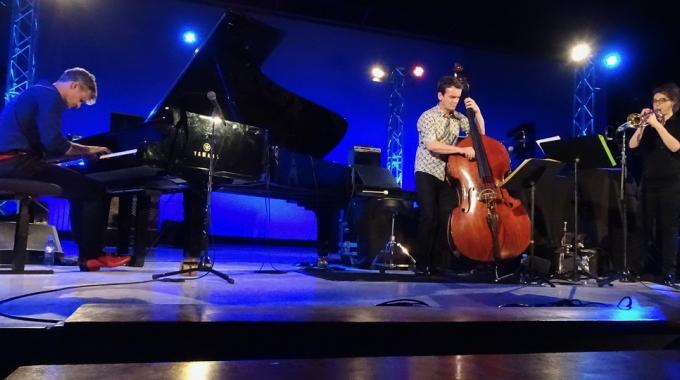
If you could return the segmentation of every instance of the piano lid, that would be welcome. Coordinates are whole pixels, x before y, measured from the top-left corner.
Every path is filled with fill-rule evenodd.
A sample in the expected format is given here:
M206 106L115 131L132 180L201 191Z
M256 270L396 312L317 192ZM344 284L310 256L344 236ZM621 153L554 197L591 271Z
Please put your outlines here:
M226 119L267 129L271 144L281 145L295 152L309 154L321 158L333 149L343 137L347 129L347 123L340 115L288 91L273 82L261 72L260 66L281 39L282 31L243 15L227 11L222 17L168 92L147 118L147 121L153 121L159 111L167 107L203 114L211 114L212 106L206 96L209 91L215 92Z

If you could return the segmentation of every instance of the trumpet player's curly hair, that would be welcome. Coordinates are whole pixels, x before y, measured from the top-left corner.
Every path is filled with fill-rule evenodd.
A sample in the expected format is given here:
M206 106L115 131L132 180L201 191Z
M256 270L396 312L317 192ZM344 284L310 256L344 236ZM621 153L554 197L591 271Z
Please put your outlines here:
M653 90L653 94L661 93L667 96L673 103L673 112L677 112L680 107L680 87L676 83L672 82L662 84Z

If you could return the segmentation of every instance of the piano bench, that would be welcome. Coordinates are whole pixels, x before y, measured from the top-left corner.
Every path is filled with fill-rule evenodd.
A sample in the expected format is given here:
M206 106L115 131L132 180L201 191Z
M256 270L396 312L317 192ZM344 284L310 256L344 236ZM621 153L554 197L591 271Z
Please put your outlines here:
M53 270L25 270L25 266L27 259L28 229L29 227L29 207L34 198L41 196L59 196L63 193L61 187L55 184L31 180L0 178L0 199L12 199L19 200L19 210L14 239L13 258L10 270L4 269L0 270L0 274L52 274Z

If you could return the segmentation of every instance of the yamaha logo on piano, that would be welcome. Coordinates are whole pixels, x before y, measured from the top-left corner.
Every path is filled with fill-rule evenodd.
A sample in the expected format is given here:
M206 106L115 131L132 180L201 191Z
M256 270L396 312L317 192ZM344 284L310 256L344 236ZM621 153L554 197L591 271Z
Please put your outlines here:
M195 150L191 152L193 152L193 156L199 158L204 158L209 159L211 154L209 153L212 149L211 145L208 143L203 143L202 146L202 150L204 151L197 151ZM216 159L219 160L221 155L217 154L217 155L213 154L212 156Z

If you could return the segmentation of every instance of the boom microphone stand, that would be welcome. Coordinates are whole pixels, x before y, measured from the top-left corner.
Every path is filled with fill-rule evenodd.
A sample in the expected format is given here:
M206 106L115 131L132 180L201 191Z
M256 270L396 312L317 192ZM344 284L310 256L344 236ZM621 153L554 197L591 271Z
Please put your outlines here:
M201 238L204 242L202 252L196 267L192 265L189 268L165 273L152 275L152 279L158 279L176 275L197 272L206 272L211 273L221 278L230 284L234 284L234 280L224 273L214 269L208 254L208 236L211 218L211 197L213 184L214 168L216 152L215 147L215 119L217 116L222 123L224 118L220 105L217 101L215 92L209 90L207 97L213 105L213 116L210 140L211 151L209 153L209 157L208 178L206 188L205 215L202 234Z

